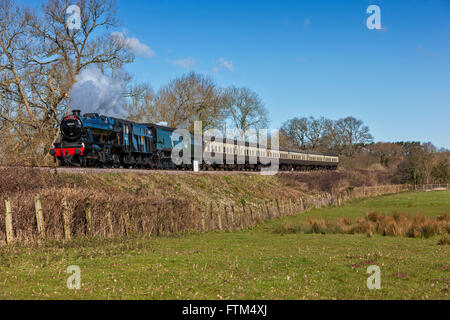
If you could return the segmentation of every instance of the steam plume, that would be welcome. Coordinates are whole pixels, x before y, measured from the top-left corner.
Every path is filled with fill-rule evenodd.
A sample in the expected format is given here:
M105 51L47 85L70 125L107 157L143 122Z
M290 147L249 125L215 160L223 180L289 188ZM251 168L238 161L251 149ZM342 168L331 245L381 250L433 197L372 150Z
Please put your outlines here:
M123 93L124 89L124 73L120 74L114 78L108 77L101 72L96 66L90 66L81 72L77 77L77 81L72 88L70 94L70 104L72 110L78 109L82 111L82 114L89 113L96 113L109 116L120 117L124 117L125 114Z

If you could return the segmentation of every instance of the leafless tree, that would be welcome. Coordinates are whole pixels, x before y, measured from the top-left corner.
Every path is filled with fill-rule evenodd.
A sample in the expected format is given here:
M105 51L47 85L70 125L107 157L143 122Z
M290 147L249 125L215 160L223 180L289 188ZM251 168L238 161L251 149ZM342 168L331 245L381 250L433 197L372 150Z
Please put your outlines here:
M128 113L128 120L135 121L143 123L156 123L160 121L156 116L155 106L156 96L153 90L149 84L140 84L131 86L126 104L126 109Z
M29 91L25 88L28 75L27 68L27 62L25 57L29 43L27 36L27 24L23 10L15 6L13 1L9 0L0 0L0 93L2 96L2 100L8 100L17 108L13 114L17 117L19 117L29 125L36 125L36 118L35 114L32 110L32 106L27 93ZM7 117L7 113L3 113L2 117ZM7 120L12 120L9 116ZM27 120L24 119L26 114Z
M362 121L357 119L353 117L348 117L339 120L335 122L336 132L336 138L339 141L335 144L342 146L342 151L347 157L352 157L360 146L366 144L373 142L373 137L370 133L369 129Z
M151 111L150 118L156 121L162 121L167 122L169 126L176 127L182 127L192 129L194 121L202 121L204 129L213 127L218 128L222 127L225 116L225 109L226 99L222 90L215 84L213 80L206 76L191 72L172 81L167 85L161 88L158 92L154 107Z
M123 64L133 61L133 56L129 53L126 41L122 38L109 36L108 29L118 25L115 16L115 1L101 0L85 0L78 3L80 8L81 30L69 30L66 19L67 17L66 10L73 2L69 0L49 0L42 8L42 14L29 10L27 14L30 36L36 43L32 52L28 55L29 62L28 67L36 69L40 85L33 91L38 101L43 103L46 117L58 122L60 115L64 112L71 88L76 81L77 75L89 66L95 64L104 72L106 68L115 69L120 68Z
M305 117L301 118L294 118L285 122L282 127L287 136L290 137L296 147L302 149L308 149L318 151L323 151L330 150L332 146L333 126L333 121L330 120L323 117L316 119L312 117L308 118Z
M306 138L308 131L308 119L304 117L302 118L297 118L297 117L287 121L283 124L281 129L284 133L292 142L290 143L288 141L288 146L291 144L296 147L303 150L308 147L307 142L307 138Z
M50 0L42 5L41 10L34 11L32 8L20 7L10 0L0 0L0 91L2 106L0 110L0 117L3 127L7 127L8 131L2 131L3 140L9 137L12 142L9 151L20 153L24 151L33 154L35 149L42 150L42 145L49 147L56 132L55 128L61 117L67 110L70 91L79 74L90 65L95 65L105 72L112 72L133 59L123 38L109 36L108 28L117 26L114 2L105 0L84 0L77 3L81 10L81 30L69 30L66 21L66 10L73 2L68 0Z
M269 123L268 112L260 96L256 93L247 88L230 87L226 90L227 106L227 112L231 120L233 128L238 130L243 135L250 129L259 130L257 129L267 128Z

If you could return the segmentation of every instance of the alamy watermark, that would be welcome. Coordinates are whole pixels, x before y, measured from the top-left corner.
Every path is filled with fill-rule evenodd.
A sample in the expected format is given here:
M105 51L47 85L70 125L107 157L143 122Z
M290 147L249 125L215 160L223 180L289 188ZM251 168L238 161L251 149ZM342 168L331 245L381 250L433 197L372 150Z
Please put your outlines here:
M70 30L80 30L81 28L81 12L80 8L76 5L70 5L66 10L66 16L67 14L66 22L67 28Z
M67 278L67 282L66 282L68 290L80 290L81 288L81 270L79 266L75 265L72 265L67 268L66 273L71 275Z
M375 5L370 5L367 9L367 14L371 14L370 15L367 20L366 25L369 30L380 30L382 29L381 20L381 10L379 6Z
M176 129L171 136L173 147L171 156L172 162L176 165L196 165L204 162L207 165L246 165L261 166L261 175L274 175L278 173L280 161L279 138L279 130L273 130L263 129L258 130L252 129L245 132L237 130L226 130L225 135L219 129L209 129L203 132L201 120L194 123L194 140L187 129ZM267 145L270 135L270 146Z
M369 290L380 290L381 288L381 271L380 267L375 265L372 265L367 268L367 274L371 274L372 275L368 278L366 283Z

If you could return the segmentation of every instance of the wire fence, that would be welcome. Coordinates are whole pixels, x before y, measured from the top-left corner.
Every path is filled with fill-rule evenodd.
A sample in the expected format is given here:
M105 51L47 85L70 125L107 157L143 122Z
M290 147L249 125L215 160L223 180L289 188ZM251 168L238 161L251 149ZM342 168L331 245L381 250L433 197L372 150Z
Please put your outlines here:
M413 186L415 191L438 191L449 190L450 188L450 184L425 184L421 185L415 185Z

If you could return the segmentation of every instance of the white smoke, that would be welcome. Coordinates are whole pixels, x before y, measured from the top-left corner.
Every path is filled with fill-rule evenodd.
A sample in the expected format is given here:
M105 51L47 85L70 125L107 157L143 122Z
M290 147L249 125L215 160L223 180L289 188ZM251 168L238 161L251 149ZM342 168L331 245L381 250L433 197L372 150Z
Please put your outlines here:
M112 78L105 75L95 66L90 66L81 72L76 78L77 82L73 86L70 93L70 105L72 110L80 109L82 114L89 113L98 113L106 116L123 117L126 113L124 109L124 99L123 95L124 89L124 76L123 72Z

